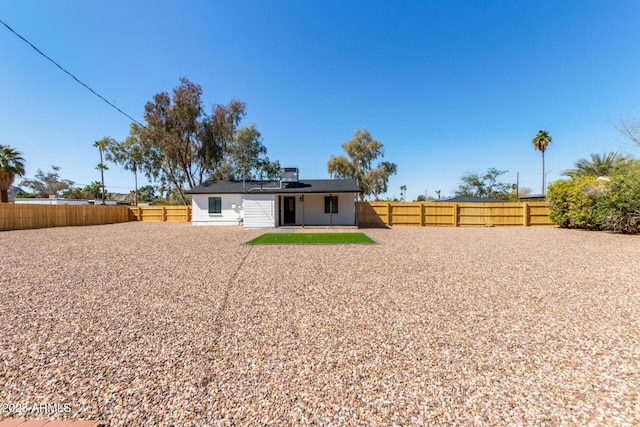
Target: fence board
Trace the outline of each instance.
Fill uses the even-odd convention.
[[[454,214],[456,207],[454,203],[440,202],[442,203],[432,203],[430,204],[426,203],[422,204],[424,209],[423,214],[423,224],[426,226],[452,226],[453,222]]]
[[[117,223],[129,221],[129,211],[127,206],[77,205],[47,205],[3,203],[0,207],[0,230],[11,230],[45,228],[51,227],[96,225]]]
[[[392,221],[393,225],[421,225],[421,218],[422,204],[418,202],[418,203],[391,204],[391,211]]]
[[[549,217],[549,213],[548,209],[545,204],[541,203],[528,203],[529,207],[529,225],[555,225]]]
[[[51,205],[2,203],[0,207],[0,231],[10,230],[29,229],[68,226],[79,226],[108,224],[132,221],[165,222],[191,222],[191,206],[141,206],[137,207],[123,206],[79,205]]]
[[[516,202],[494,203],[463,203],[441,202],[358,202],[358,225],[366,226],[404,225],[423,226],[450,226],[471,227],[494,226],[555,225],[548,217],[548,209],[545,202],[534,202],[520,203]]]
[[[191,206],[177,205],[168,205],[166,206],[144,206],[130,207],[130,218],[132,221],[155,222],[191,222]]]
[[[365,202],[357,202],[358,214],[358,221],[360,225],[373,226],[383,226],[388,224],[388,203],[381,203],[373,204]]]

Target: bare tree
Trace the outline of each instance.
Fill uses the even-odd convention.
[[[631,119],[620,119],[616,127],[616,129],[633,143],[640,147],[640,119],[636,118]]]

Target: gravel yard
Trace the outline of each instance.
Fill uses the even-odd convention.
[[[0,232],[0,405],[67,404],[71,409],[57,414],[27,413],[26,418],[83,418],[103,420],[109,426],[328,425],[640,425],[640,237],[542,227],[520,228],[403,228],[362,230],[380,245],[282,246],[250,246],[241,244],[265,232],[232,227],[195,227],[185,223],[127,223],[114,225]]]

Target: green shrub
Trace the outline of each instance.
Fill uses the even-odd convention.
[[[562,180],[556,181],[549,186],[547,194],[550,219],[562,227],[598,230],[610,230],[626,233],[640,233],[640,168],[630,167],[613,176],[610,181],[604,180],[598,180],[594,177],[575,177],[568,180]]]
[[[601,219],[601,229],[618,231],[623,233],[636,234],[640,233],[640,169],[636,168],[632,168],[613,177],[610,186],[610,191],[608,191],[600,202],[605,212]]]
[[[594,177],[577,177],[569,180],[562,180],[556,181],[549,185],[547,197],[550,214],[550,219],[562,227],[573,228],[578,228],[597,229],[597,223],[598,215],[595,197],[596,193],[600,190]]]

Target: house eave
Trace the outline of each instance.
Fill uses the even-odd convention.
[[[294,185],[272,181],[208,181],[199,186],[186,192],[193,195],[202,194],[302,194],[328,194],[359,193],[359,188],[355,180],[302,180]]]

